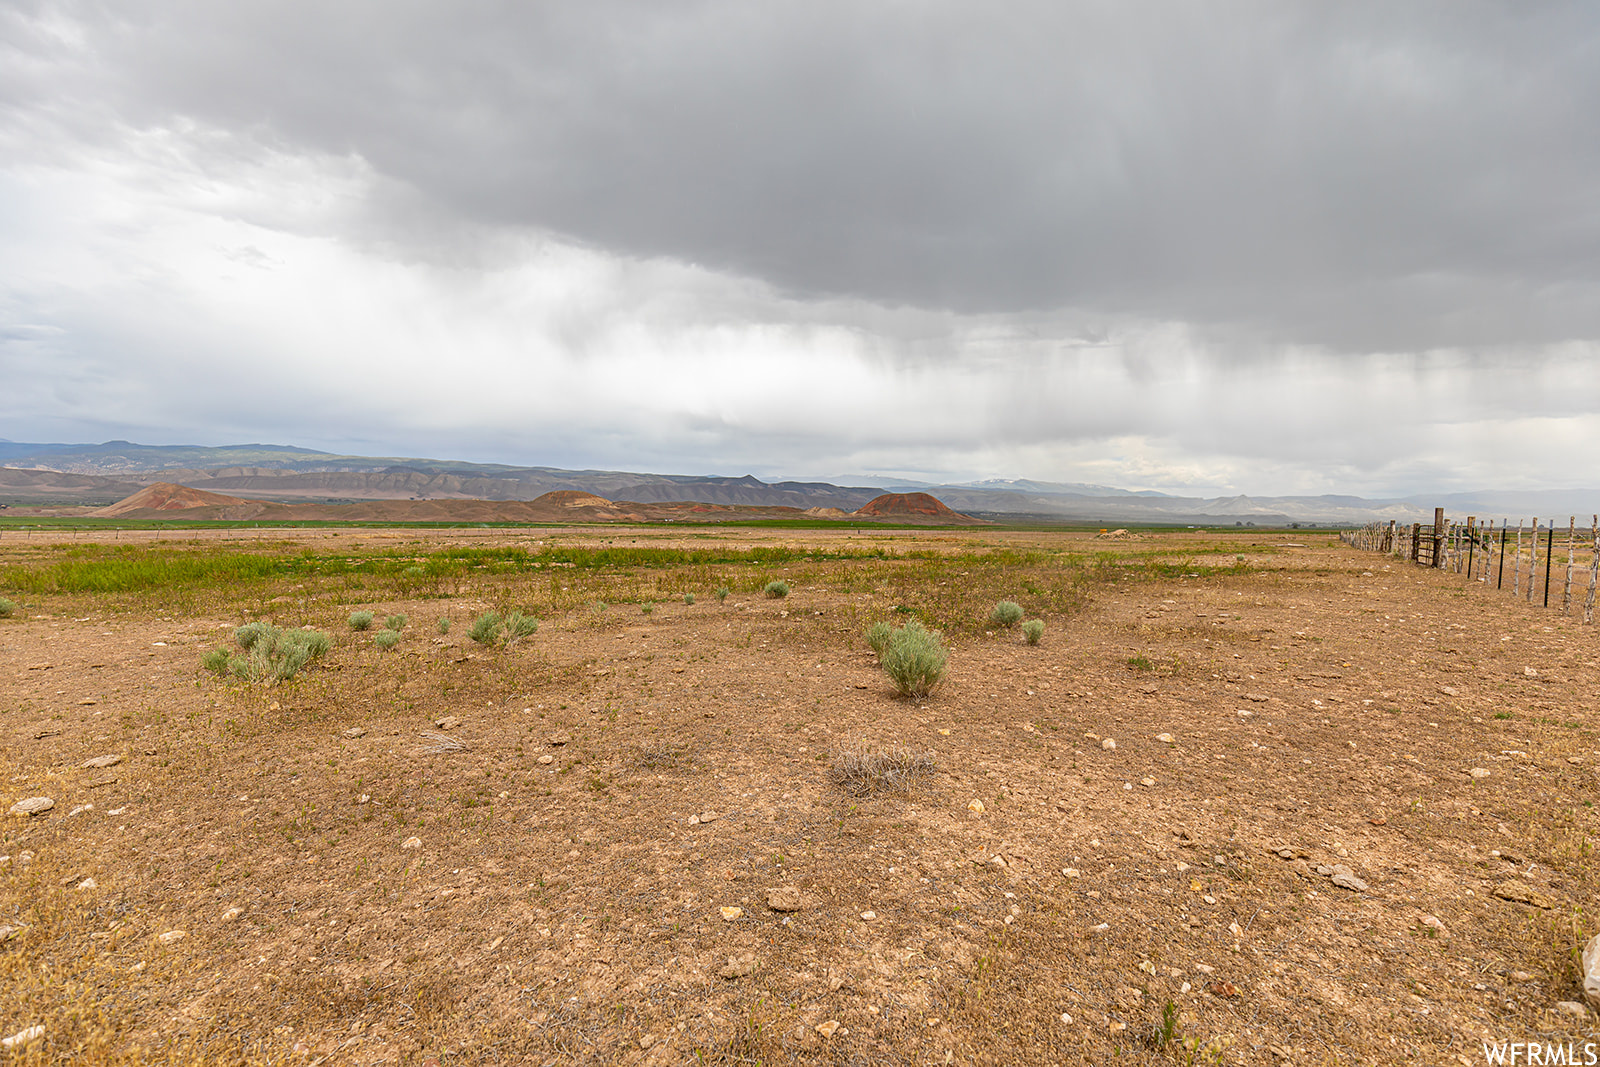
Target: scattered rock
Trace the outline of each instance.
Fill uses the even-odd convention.
[[[1554,910],[1557,906],[1557,902],[1546,895],[1520,882],[1504,882],[1491,889],[1491,895],[1502,900],[1526,904],[1546,910]]]
[[[865,921],[872,921],[878,917],[874,911],[869,910],[860,913],[860,917]]]
[[[1474,767],[1469,770],[1470,776],[1475,779],[1485,779],[1490,777],[1492,773],[1489,769],[1478,767]]]
[[[795,912],[801,910],[802,906],[801,894],[798,888],[792,887],[775,887],[767,889],[767,904],[770,909],[777,912]]]
[[[347,729],[342,732],[342,736],[346,738],[353,739],[359,738],[365,735],[367,731],[362,727],[357,726]]]
[[[9,813],[15,815],[36,815],[44,813],[54,807],[53,799],[41,796],[24,799],[17,802],[9,809]]]
[[[642,1035],[638,1039],[638,1045],[642,1050],[651,1048],[656,1042],[656,1037],[652,1034],[647,1033]]]
[[[1140,779],[1140,784],[1146,787],[1152,787],[1156,785],[1156,778],[1149,776],[1147,776]]]
[[[123,757],[119,754],[108,754],[86,760],[80,765],[84,768],[99,769],[107,768],[122,763]]]
[[[718,971],[719,975],[725,979],[732,980],[749,975],[755,967],[755,957],[753,953],[746,953],[738,957],[729,957],[726,962]]]
[[[88,890],[98,888],[97,883],[93,877],[86,877],[74,887],[79,890]]]
[[[95,698],[86,698],[77,701],[76,704],[80,706],[92,706],[97,704],[98,700]]]
[[[1437,916],[1430,914],[1426,914],[1421,917],[1420,921],[1423,925],[1436,931],[1440,936],[1449,937],[1448,931],[1445,925]]]
[[[1582,953],[1581,961],[1585,999],[1591,1004],[1600,1009],[1600,936],[1596,936],[1588,942]]]
[[[1459,690],[1455,687],[1447,685],[1440,685],[1437,690],[1442,694],[1451,697],[1455,697],[1459,696]]]
[[[224,911],[219,917],[219,921],[224,922],[231,922],[242,914],[242,908],[237,906],[233,906]]]
[[[743,908],[736,906],[724,906],[720,908],[720,913],[723,920],[731,922],[741,918],[744,914]]]
[[[1590,1014],[1588,1006],[1582,1003],[1573,1001],[1558,1001],[1553,1008],[1559,1013],[1565,1014],[1580,1019],[1587,1019]]]
[[[698,818],[699,823],[708,823],[714,821],[720,817],[718,813],[712,811],[700,812]]]
[[[1358,877],[1354,873],[1347,865],[1337,864],[1332,866],[1320,865],[1316,867],[1317,874],[1330,879],[1335,886],[1359,892],[1364,892],[1368,890],[1368,884]]]
[[[158,941],[165,944],[171,944],[186,938],[186,931],[180,930],[169,930],[157,936]]]
[[[43,1024],[35,1024],[5,1038],[0,1038],[0,1047],[9,1048],[20,1048],[40,1039],[44,1036],[46,1029]]]
[[[1072,868],[1063,868],[1062,871],[1063,876],[1072,879],[1080,877],[1081,873],[1078,869]]]
[[[1524,668],[1523,674],[1527,677],[1538,677],[1539,673],[1535,668],[1529,666]]]
[[[572,741],[572,736],[566,731],[558,731],[547,736],[546,740],[546,744],[555,747],[562,746],[568,744]]]
[[[1109,737],[1102,740],[1101,747],[1106,750],[1115,750],[1117,746],[1116,741],[1112,738]]]
[[[90,811],[94,810],[94,806],[91,802],[86,804],[78,805],[72,808],[68,813],[68,818]]]
[[[549,754],[543,754],[538,757],[537,762],[542,765],[548,765],[552,763],[555,758]]]
[[[983,814],[986,809],[982,801],[974,798],[968,805],[968,810],[976,814]]]
[[[1207,987],[1208,992],[1215,996],[1225,998],[1235,998],[1241,996],[1241,990],[1234,984],[1228,981],[1218,981],[1210,983]]]
[[[1166,744],[1171,744],[1175,743],[1175,739],[1173,735],[1169,733],[1162,733],[1155,736],[1155,739],[1159,742]]]
[[[449,730],[460,725],[462,721],[459,717],[453,716],[445,716],[435,721],[435,726],[441,730]]]
[[[817,1032],[825,1037],[831,1037],[840,1029],[840,1023],[836,1020],[829,1020],[816,1026],[815,1028]]]
[[[422,840],[418,837],[414,836],[406,839],[400,846],[402,850],[415,850],[422,848]]]

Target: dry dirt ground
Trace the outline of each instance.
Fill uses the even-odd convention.
[[[190,613],[156,597],[28,596],[0,628],[0,812],[28,796],[55,800],[48,814],[0,817],[0,1036],[42,1025],[43,1035],[0,1049],[0,1063],[243,1062],[341,1064],[1485,1063],[1484,1041],[1596,1041],[1596,1019],[1556,1007],[1582,998],[1573,950],[1595,933],[1596,629],[1449,575],[1341,547],[1327,535],[1221,537],[1242,563],[1099,577],[1053,593],[1037,566],[1013,596],[1048,625],[1037,648],[1009,630],[952,634],[948,683],[928,701],[896,699],[860,633],[912,598],[889,560],[793,566],[788,598],[764,599],[754,570],[719,604],[699,570],[677,575],[698,597],[548,612],[537,634],[506,649],[475,646],[464,633],[472,613],[500,602],[486,585],[408,600],[289,591],[232,609],[225,589]],[[273,687],[222,681],[198,665],[248,614],[335,631],[337,648],[300,677]],[[888,530],[866,538],[898,550],[1096,552],[1107,546],[1084,534]],[[933,754],[937,769],[910,789],[854,796],[829,781],[838,750],[898,746]],[[423,551],[464,535],[319,531],[270,535],[352,555],[393,544]],[[342,623],[354,608],[409,615],[400,646],[386,653]],[[837,542],[843,534],[748,530],[719,535],[743,544]],[[1111,546],[1190,558],[1198,535],[1171,532]],[[37,566],[43,545],[5,536],[0,567]],[[478,543],[535,536],[478,530]],[[574,543],[620,536],[577,530]]]

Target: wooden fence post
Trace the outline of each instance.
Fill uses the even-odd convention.
[[[1514,547],[1513,570],[1513,597],[1520,597],[1520,570],[1523,521],[1519,519],[1519,525]]]
[[[1600,513],[1592,517],[1592,531],[1590,575],[1585,604],[1584,620],[1586,624],[1592,623],[1597,583],[1600,578]]]
[[[1572,586],[1572,576],[1574,560],[1575,517],[1569,515],[1568,557],[1566,566],[1562,608],[1564,616],[1570,613],[1570,609]]]

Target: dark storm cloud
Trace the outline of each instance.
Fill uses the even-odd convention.
[[[361,159],[395,191],[365,237],[423,255],[450,223],[534,228],[627,256],[662,256],[770,283],[785,292],[981,314],[1071,308],[1191,324],[1237,341],[1386,351],[1533,344],[1600,335],[1600,10],[1579,4],[1389,3],[996,4],[868,3],[316,4],[265,2],[20,6],[5,22],[14,61],[0,65],[0,102],[31,123],[60,122],[90,140],[124,127],[217,129],[252,149]]]

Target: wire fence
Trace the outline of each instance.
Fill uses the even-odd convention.
[[[1464,521],[1447,521],[1441,509],[1436,509],[1433,524],[1374,523],[1341,533],[1341,540],[1358,549],[1378,552],[1426,567],[1448,570],[1544,608],[1557,607],[1565,616],[1573,611],[1575,586],[1582,601],[1583,622],[1593,624],[1597,587],[1600,583],[1600,514],[1592,515],[1590,530],[1581,531],[1572,515],[1562,532],[1555,520],[1519,520],[1514,530],[1507,520],[1481,522],[1471,515]]]

